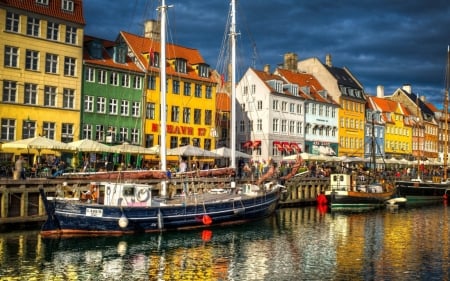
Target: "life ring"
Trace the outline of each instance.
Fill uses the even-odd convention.
[[[148,189],[144,188],[142,188],[138,190],[136,194],[136,200],[140,201],[138,202],[143,202],[147,201],[149,197],[149,193]]]
[[[206,215],[203,215],[202,219],[202,223],[205,225],[210,225],[212,223],[212,219],[209,215],[205,214]]]

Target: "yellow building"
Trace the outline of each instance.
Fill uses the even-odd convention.
[[[192,145],[211,150],[215,148],[216,87],[216,83],[211,76],[211,72],[198,50],[173,44],[166,44],[166,67],[167,74],[166,117],[167,123],[166,130],[167,149],[185,145]],[[156,38],[142,37],[121,31],[119,40],[123,40],[128,46],[129,51],[141,67],[146,70],[145,114],[144,135],[144,145],[148,147],[160,144],[160,118],[161,114],[160,79],[159,71],[160,63],[159,59],[160,41]],[[147,159],[156,160],[154,156],[147,156]],[[172,157],[168,161],[176,161],[178,158]]]
[[[40,135],[63,142],[70,142],[78,139],[80,126],[80,107],[82,64],[82,54],[84,21],[81,0],[6,0],[0,2],[0,47],[4,54],[0,58],[0,81],[2,92],[2,99],[0,104],[1,120],[1,143],[28,138]]]

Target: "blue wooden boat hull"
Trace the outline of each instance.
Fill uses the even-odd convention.
[[[136,233],[208,227],[214,225],[235,224],[263,218],[273,214],[278,206],[280,195],[279,190],[274,190],[265,194],[240,200],[233,200],[220,202],[202,203],[195,205],[179,205],[147,207],[132,206],[128,207],[107,206],[98,204],[92,204],[60,199],[47,200],[42,192],[48,217],[41,230],[43,236],[67,234],[72,235],[94,234],[101,235],[119,235],[129,233]]]

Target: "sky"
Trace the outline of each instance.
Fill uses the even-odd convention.
[[[374,95],[378,85],[384,86],[385,95],[389,95],[405,84],[410,84],[414,93],[424,97],[441,109],[446,85],[447,51],[450,40],[450,3],[446,0],[376,0],[316,0],[312,1],[296,0],[237,0],[236,28],[239,34],[237,40],[238,76],[243,74],[250,67],[262,70],[265,64],[269,64],[272,71],[283,62],[284,53],[294,52],[300,60],[317,56],[323,63],[327,54],[331,54],[333,66],[348,68],[364,87],[366,93]],[[168,42],[198,49],[206,62],[214,69],[218,69],[221,64],[224,41],[228,32],[226,28],[230,7],[230,1],[166,0],[166,5],[173,5],[168,10]],[[157,8],[160,1],[154,0],[84,0],[85,34],[111,40],[115,40],[120,31],[125,31],[139,35],[143,35],[143,22],[148,19],[158,19]]]

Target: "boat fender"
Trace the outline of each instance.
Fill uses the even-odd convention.
[[[212,220],[210,216],[205,214],[204,216],[203,214],[202,221],[204,225],[210,225],[212,222]]]
[[[126,216],[122,214],[122,215],[119,220],[118,223],[121,228],[125,228],[127,227],[129,222]]]
[[[149,197],[149,193],[148,189],[144,188],[142,188],[138,190],[136,194],[136,198],[139,202],[143,202],[147,201]]]

